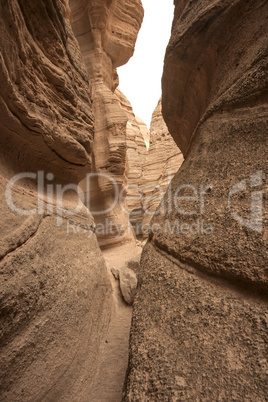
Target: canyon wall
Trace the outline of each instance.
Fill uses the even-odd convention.
[[[156,184],[166,189],[170,175],[185,160],[169,186],[162,202],[160,213],[154,216],[148,241],[142,256],[139,288],[135,302],[130,343],[130,357],[124,400],[248,400],[265,401],[267,393],[267,252],[267,217],[264,207],[267,172],[265,168],[267,129],[267,3],[263,0],[233,0],[175,1],[175,14],[171,37],[166,55],[163,79],[163,114],[168,127],[163,122],[160,102],[153,115],[151,127],[151,147],[147,151],[148,132],[143,122],[135,116],[127,99],[119,90],[116,69],[131,57],[144,12],[140,0],[48,0],[3,0],[0,6],[1,45],[0,62],[0,162],[1,212],[0,279],[0,397],[1,401],[58,400],[87,400],[99,369],[99,348],[104,342],[113,309],[111,285],[99,246],[109,246],[135,238],[128,218],[140,236],[140,223],[149,223],[145,210],[153,211],[160,200]],[[121,192],[125,185],[126,191],[125,209],[114,203],[116,189]],[[168,135],[168,129],[181,152]],[[77,184],[82,184],[83,192],[78,191]]]
[[[70,5],[72,12],[72,27],[80,46],[82,55],[91,80],[93,97],[93,108],[95,119],[95,132],[93,148],[93,161],[92,172],[96,173],[89,183],[84,181],[81,185],[85,194],[85,202],[93,213],[98,230],[96,232],[99,242],[102,247],[114,245],[134,238],[134,234],[129,222],[129,217],[126,211],[126,201],[122,207],[114,201],[128,182],[127,171],[127,139],[129,128],[129,116],[121,105],[121,95],[117,96],[115,90],[118,85],[118,79],[116,68],[126,63],[133,53],[136,39],[143,17],[143,9],[140,0],[131,1],[113,0],[93,0],[83,1],[71,0]]]
[[[143,121],[135,116],[130,103],[118,88],[115,93],[120,100],[121,107],[126,113],[128,119],[126,129],[126,171],[127,182],[125,187],[124,196],[126,201],[125,204],[125,211],[128,216],[129,221],[132,226],[136,236],[141,235],[141,226],[143,219],[143,199],[144,195],[142,191],[144,183],[144,170],[147,153],[146,140],[148,141],[150,135],[147,127]]]
[[[1,2],[0,9],[1,38],[0,73],[0,161],[1,211],[0,282],[1,293],[0,300],[0,356],[1,360],[0,377],[0,401],[58,400],[86,400],[99,367],[99,346],[104,340],[112,311],[111,285],[107,275],[107,269],[95,235],[93,218],[87,209],[78,199],[77,185],[96,164],[93,153],[94,123],[90,77],[84,66],[79,48],[70,24],[70,12],[67,1],[41,0],[13,0]],[[120,60],[124,62],[126,55],[125,49]]]
[[[183,162],[183,156],[180,150],[176,145],[172,137],[169,132],[162,115],[162,99],[160,99],[153,113],[150,128],[150,141],[149,148],[143,167],[143,178],[142,182],[143,194],[143,209],[144,213],[143,218],[143,232],[144,237],[147,237],[149,230],[149,224],[155,212],[160,213],[163,206],[161,202],[171,180]]]
[[[184,154],[185,161],[174,178],[164,200],[165,211],[153,218],[153,227],[142,255],[139,287],[134,306],[130,344],[130,358],[124,397],[125,401],[148,400],[265,400],[267,395],[267,278],[267,211],[263,208],[267,192],[266,171],[267,111],[267,2],[260,0],[218,0],[197,2],[175,0],[175,12],[171,37],[166,53],[163,77],[163,114],[171,135]]]
[[[132,56],[137,35],[143,16],[143,10],[140,2],[122,2],[114,0],[109,2],[97,1],[73,1],[69,2],[72,12],[72,26],[80,47],[83,58],[91,79],[93,98],[93,107],[95,119],[95,132],[93,148],[93,158],[92,177],[83,181],[81,185],[84,193],[84,201],[94,216],[96,227],[96,234],[101,247],[112,246],[139,237],[146,237],[148,233],[142,229],[143,225],[147,226],[167,187],[168,182],[178,168],[182,161],[182,156],[175,160],[180,153],[169,134],[162,117],[160,103],[154,114],[152,128],[153,133],[151,147],[147,150],[150,134],[144,122],[134,115],[130,102],[118,88],[118,79],[116,68],[124,63]]]

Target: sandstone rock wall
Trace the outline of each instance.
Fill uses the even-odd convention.
[[[150,141],[150,131],[148,129],[147,125],[145,123],[139,116],[135,115],[135,118],[138,124],[140,129],[143,136],[146,147],[147,151],[148,150]]]
[[[165,213],[154,217],[153,222],[159,225],[158,231],[152,233],[142,255],[141,270],[142,281],[135,301],[131,335],[130,361],[124,400],[256,400],[265,401],[267,393],[267,266],[267,212],[263,206],[267,189],[266,175],[267,107],[267,1],[224,0],[195,2],[186,0],[175,2],[175,14],[170,42],[166,54],[163,78],[163,114],[171,134],[185,156],[185,161],[172,181],[171,192],[165,195]],[[175,230],[169,230],[176,223]]]
[[[120,105],[127,115],[126,140],[126,164],[125,175],[126,179],[124,195],[126,202],[124,206],[126,215],[129,215],[129,220],[134,229],[136,236],[146,238],[148,235],[148,230],[149,224],[164,195],[169,183],[180,166],[183,160],[182,154],[176,145],[167,128],[162,115],[161,98],[153,114],[149,132],[144,122],[134,114],[130,103],[120,90],[116,89],[115,94],[120,101]]]
[[[70,2],[72,13],[72,26],[80,46],[83,57],[90,76],[93,89],[93,106],[95,118],[95,131],[93,151],[93,172],[98,174],[90,180],[81,183],[85,196],[85,202],[94,215],[99,243],[102,247],[111,246],[132,239],[136,236],[143,236],[141,227],[143,223],[148,223],[161,199],[159,191],[153,187],[162,185],[163,189],[160,193],[163,195],[168,183],[167,173],[171,171],[170,178],[174,174],[182,160],[182,156],[178,157],[178,162],[173,159],[180,152],[173,145],[173,140],[167,135],[168,141],[164,140],[163,132],[168,132],[160,116],[155,113],[153,117],[155,121],[152,126],[154,140],[147,156],[146,148],[149,140],[149,132],[143,121],[135,116],[129,102],[120,90],[116,89],[118,84],[116,68],[127,60],[132,55],[137,34],[142,20],[143,12],[139,1],[135,2],[136,6],[130,2],[114,1],[108,3],[100,1]],[[124,189],[123,193],[125,199],[123,203],[115,203],[117,196]],[[144,222],[144,201],[148,212]],[[130,224],[134,225],[134,233]],[[145,186],[149,187],[143,192]],[[92,13],[98,17],[92,17]],[[171,166],[177,167],[172,170]],[[169,159],[165,160],[167,154]]]
[[[177,172],[183,161],[183,157],[181,152],[175,143],[169,132],[162,115],[162,99],[160,99],[156,108],[153,113],[150,128],[150,142],[149,149],[143,168],[143,181],[142,183],[144,191],[143,206],[144,214],[143,219],[144,231],[143,235],[146,235],[148,226],[155,212],[156,211],[161,212],[161,201],[173,176]]]
[[[130,1],[114,0],[110,1],[96,0],[81,1],[71,0],[70,5],[72,12],[72,26],[80,46],[84,61],[90,76],[93,90],[93,107],[95,118],[95,133],[93,151],[93,172],[98,174],[91,180],[89,192],[85,182],[82,185],[91,210],[95,215],[96,226],[105,228],[103,233],[97,233],[100,246],[108,246],[134,238],[130,229],[128,216],[120,206],[114,204],[116,193],[121,191],[123,186],[127,183],[126,169],[127,141],[127,131],[128,117],[125,111],[120,107],[120,100],[114,92],[118,84],[116,68],[125,63],[132,56],[136,39],[143,17],[143,10],[140,0]]]
[[[108,326],[111,313],[111,291],[105,264],[95,236],[92,232],[93,220],[86,207],[79,206],[75,186],[91,169],[94,128],[90,85],[77,42],[71,30],[67,3],[49,0],[29,1],[12,0],[1,2],[0,7],[0,70],[1,93],[0,98],[0,181],[1,193],[0,299],[0,401],[59,400],[85,399],[98,369],[98,351]],[[9,181],[14,175],[29,172],[14,182]],[[63,192],[64,183],[74,184]]]
[[[121,106],[126,113],[128,119],[126,129],[126,145],[127,149],[126,156],[126,173],[127,181],[124,194],[126,201],[125,206],[127,215],[129,213],[129,220],[134,229],[136,237],[140,235],[140,226],[143,220],[143,199],[144,197],[142,189],[144,184],[144,170],[147,153],[146,140],[148,141],[150,135],[147,127],[143,121],[135,116],[130,103],[118,88],[115,93],[120,100]]]
[[[1,72],[0,76],[1,94],[1,153],[8,164],[16,168],[28,170],[45,169],[49,165],[49,171],[63,181],[78,180],[91,168],[91,151],[93,139],[93,118],[91,102],[91,95],[86,71],[68,20],[64,20],[63,12],[58,4],[49,1],[36,4],[34,2],[13,1],[1,3],[1,57],[0,64]]]

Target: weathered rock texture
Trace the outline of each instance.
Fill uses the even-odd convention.
[[[0,98],[0,158],[1,174],[0,178],[1,196],[0,208],[1,220],[0,274],[0,397],[0,401],[75,400],[87,400],[87,395],[98,368],[98,350],[108,327],[111,310],[111,291],[105,264],[95,236],[92,232],[93,220],[85,207],[80,207],[80,212],[71,212],[78,206],[77,195],[74,190],[61,194],[55,199],[55,184],[79,183],[92,166],[91,153],[94,130],[90,87],[76,40],[72,32],[68,18],[68,9],[64,1],[40,0],[9,0],[0,3],[0,70],[1,93]],[[5,191],[9,179],[15,174],[24,171],[31,172],[31,177],[16,182],[5,200]],[[46,180],[41,187],[42,172],[37,178],[36,173],[43,170]],[[15,207],[26,210],[37,209],[25,215]],[[64,210],[58,205],[61,198]],[[45,189],[48,182],[50,194]]]
[[[163,78],[163,114],[171,134],[185,156],[185,161],[172,181],[171,190],[165,196],[165,213],[154,218],[153,222],[159,225],[158,230],[151,234],[142,256],[141,269],[142,279],[134,305],[131,339],[129,370],[126,382],[125,400],[132,401],[211,400],[265,401],[267,397],[267,279],[267,211],[261,209],[262,194],[268,189],[265,182],[267,126],[267,1],[225,0],[196,2],[175,0],[175,14],[170,42],[166,54]],[[177,227],[173,231],[168,227],[176,223]],[[181,199],[177,196],[188,196],[193,198]]]
[[[120,269],[119,274],[120,289],[125,302],[130,305],[134,304],[133,303],[136,292],[137,286],[137,277],[135,273],[132,269],[128,268],[126,264]]]
[[[102,247],[114,245],[133,238],[134,233],[129,223],[133,226],[136,236],[143,236],[142,224],[149,222],[166,189],[168,182],[178,168],[182,161],[182,157],[169,134],[162,117],[160,103],[153,117],[154,121],[152,125],[153,137],[151,147],[147,156],[147,151],[150,134],[144,122],[134,115],[131,105],[127,99],[117,87],[118,83],[116,68],[127,61],[132,54],[137,34],[142,20],[143,12],[140,1],[130,2],[122,2],[114,0],[110,2],[96,1],[79,2],[72,0],[70,4],[72,11],[72,26],[80,46],[83,57],[90,76],[93,89],[93,106],[95,118],[95,133],[93,151],[93,172],[99,174],[80,184],[85,194],[85,202],[94,215],[97,228],[96,232],[99,242]],[[122,194],[125,201],[115,205],[115,198],[125,188]],[[144,205],[148,212],[144,221]],[[98,19],[91,17],[98,14]],[[141,189],[146,186],[146,191]]]
[[[1,53],[0,65],[1,105],[1,150],[5,151],[5,157],[18,165],[20,170],[28,170],[45,169],[49,164],[49,171],[54,173],[64,181],[76,180],[91,169],[91,149],[93,137],[93,117],[91,103],[91,98],[86,70],[83,66],[82,59],[77,47],[77,43],[72,33],[68,20],[64,21],[63,9],[65,2],[60,3],[51,1],[44,1],[40,3],[17,1],[5,2],[1,2]]]
[[[147,150],[148,150],[150,141],[150,131],[148,129],[147,125],[145,123],[139,116],[135,115],[135,118],[138,124],[144,139]]]
[[[143,201],[144,195],[142,190],[144,183],[144,170],[147,153],[146,141],[148,141],[149,131],[147,127],[143,121],[135,116],[130,103],[118,88],[115,93],[120,100],[121,106],[127,115],[126,140],[127,151],[126,156],[126,172],[127,181],[124,192],[126,212],[129,214],[129,220],[134,229],[136,236],[139,236],[141,231],[140,227],[142,223],[144,214],[143,207]]]
[[[101,246],[109,246],[133,238],[133,234],[129,227],[128,214],[118,205],[114,205],[116,194],[115,186],[120,191],[127,182],[126,170],[128,118],[127,114],[120,105],[120,100],[115,93],[118,82],[116,68],[126,63],[133,53],[136,39],[143,17],[143,8],[140,0],[131,1],[113,0],[108,1],[98,0],[79,1],[71,0],[70,4],[72,12],[72,26],[79,43],[82,54],[91,80],[93,91],[93,107],[95,118],[95,133],[93,151],[93,172],[99,173],[90,182],[90,192],[84,182],[83,187],[91,211],[95,213],[95,222],[100,229],[97,234]]]
[[[164,195],[169,183],[180,166],[183,160],[182,154],[176,145],[167,128],[162,115],[161,98],[153,114],[149,132],[144,122],[134,114],[130,103],[120,90],[116,89],[115,94],[120,101],[120,105],[127,115],[126,140],[126,164],[125,175],[126,179],[124,195],[125,201],[124,207],[126,214],[129,214],[129,220],[134,229],[135,233],[137,237],[147,237],[149,230],[149,224]]]
[[[155,212],[160,213],[162,208],[161,201],[174,174],[177,172],[183,161],[183,156],[181,152],[174,142],[172,137],[169,132],[162,115],[162,99],[160,99],[156,108],[153,113],[150,128],[150,142],[149,149],[143,168],[143,183],[142,181],[144,195],[143,200],[143,209],[144,213],[142,222],[143,226],[143,236],[146,236],[149,228],[149,224]]]

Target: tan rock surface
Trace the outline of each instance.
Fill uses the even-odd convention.
[[[1,231],[6,233],[5,239],[16,241],[15,247],[9,248],[0,262],[1,270],[0,356],[1,360],[0,379],[0,401],[57,400],[62,401],[70,398],[74,400],[87,394],[91,388],[99,365],[99,346],[108,329],[111,312],[111,288],[107,275],[105,263],[96,239],[88,227],[94,223],[89,218],[86,210],[70,217],[76,221],[76,228],[83,229],[83,235],[74,234],[72,228],[68,229],[70,216],[65,216],[61,225],[57,225],[55,213],[43,216],[35,215],[28,217],[22,222],[7,209],[3,210],[5,199],[1,199],[1,215],[6,217],[3,225],[1,221]],[[32,208],[36,206],[37,192],[17,185],[13,192],[16,205]],[[6,181],[1,178],[1,195],[4,194]],[[70,208],[77,206],[73,197],[68,202]],[[13,228],[7,224],[11,221]]]
[[[124,299],[127,304],[132,305],[136,294],[137,286],[137,277],[134,271],[125,265],[120,269],[119,274],[119,280],[120,288],[122,295]]]
[[[143,194],[142,189],[144,182],[144,165],[146,160],[147,154],[146,140],[144,139],[149,137],[149,132],[147,127],[141,119],[137,119],[133,111],[130,103],[120,90],[118,89],[114,92],[120,100],[121,107],[126,113],[128,119],[126,129],[126,144],[127,148],[126,155],[126,180],[124,196],[126,201],[125,204],[126,211],[129,215],[129,220],[135,230],[136,236],[140,236],[140,225],[142,224],[143,216]]]
[[[157,209],[169,183],[180,166],[183,160],[182,154],[175,144],[173,139],[169,133],[162,116],[161,98],[152,116],[150,132],[144,122],[134,114],[130,102],[118,88],[114,94],[119,98],[122,109],[126,112],[127,117],[126,140],[127,151],[126,152],[126,169],[125,174],[126,178],[125,189],[125,207],[129,214],[129,219],[135,231],[136,237],[147,237],[148,233],[148,226],[156,209]]]
[[[1,120],[1,155],[6,158],[6,163],[12,163],[21,170],[29,171],[39,169],[45,169],[49,164],[49,171],[64,181],[76,180],[90,170],[91,164],[91,150],[93,138],[93,119],[90,90],[87,75],[68,20],[64,22],[61,8],[44,1],[39,4],[32,2],[12,1],[1,4],[1,36],[0,40],[1,52],[0,66],[1,70],[0,78],[1,92],[0,106]],[[49,19],[49,13],[55,15],[55,21]],[[38,15],[39,20],[31,15]]]
[[[1,2],[0,9],[1,36],[0,77],[1,92],[0,101],[0,164],[1,168],[0,183],[1,192],[0,213],[1,217],[0,278],[0,401],[74,400],[83,399],[91,387],[99,365],[98,354],[100,344],[107,331],[111,313],[111,286],[107,274],[106,266],[95,236],[92,232],[93,220],[87,209],[81,206],[80,212],[72,212],[78,205],[77,195],[75,191],[60,193],[55,197],[55,183],[61,188],[64,183],[77,184],[91,168],[91,149],[94,131],[90,87],[76,40],[71,30],[65,2],[11,0]],[[32,176],[16,182],[10,190],[10,198],[6,192],[9,179],[14,175],[26,171]],[[50,174],[40,187],[42,170],[45,175]],[[26,216],[18,208],[30,212]],[[49,183],[50,197],[47,191]],[[39,171],[39,178],[35,175]]]
[[[156,108],[153,113],[150,128],[150,142],[149,149],[143,168],[143,193],[144,191],[143,206],[144,214],[142,223],[146,229],[156,210],[161,211],[161,201],[173,176],[177,172],[183,161],[183,157],[182,154],[176,145],[168,130],[162,115],[162,99],[160,99]],[[147,230],[144,230],[144,235],[146,235]]]
[[[71,0],[70,4],[72,12],[72,26],[79,43],[84,60],[91,79],[93,90],[93,106],[95,118],[94,157],[93,173],[103,174],[91,181],[91,194],[87,191],[86,184],[82,184],[90,205],[90,210],[98,212],[103,211],[108,211],[95,217],[96,224],[105,228],[110,224],[110,229],[97,234],[101,246],[109,246],[134,238],[129,226],[128,216],[121,207],[112,207],[116,194],[115,186],[121,191],[122,187],[126,182],[126,164],[127,140],[126,136],[128,117],[120,105],[120,101],[114,92],[118,84],[116,67],[126,63],[133,53],[136,39],[143,17],[143,8],[140,0],[130,1],[114,0],[110,1],[96,0],[81,1]],[[108,175],[112,180],[102,175]]]
[[[261,207],[267,187],[265,180],[266,171],[267,106],[267,1],[221,1],[175,1],[175,15],[170,42],[166,54],[163,81],[163,114],[173,137],[185,156],[185,161],[172,181],[171,192],[165,195],[165,213],[154,217],[153,222],[157,226],[143,252],[141,267],[141,284],[134,303],[129,369],[124,400],[130,401],[143,400],[200,400],[204,401],[227,400],[254,400],[265,401],[267,394],[267,228],[267,210]],[[174,198],[178,189],[177,196],[192,197],[187,199]],[[169,227],[176,224],[175,230]]]
[[[135,118],[138,124],[144,139],[147,150],[149,148],[150,138],[150,131],[149,131],[147,126],[143,120],[139,117],[136,115],[135,114]]]
[[[115,291],[93,230],[97,228],[98,218],[94,221],[89,211],[78,199],[76,185],[91,171],[111,175],[120,187],[126,182],[126,150],[128,117],[114,91],[117,85],[116,67],[126,62],[132,54],[143,11],[140,1],[107,1],[71,2],[73,12],[72,16],[67,1],[53,2],[48,0],[34,1],[11,0],[0,5],[1,43],[0,66],[1,70],[0,129],[1,202],[0,207],[2,238],[0,249],[1,286],[0,307],[0,401],[24,401],[108,400],[120,398],[128,356],[128,336],[132,309],[112,296]],[[109,206],[113,198],[110,181],[101,180],[94,182],[90,202],[97,211]],[[5,191],[11,177],[24,171],[31,172],[29,177],[16,181],[7,200]],[[113,223],[128,224],[128,216],[122,218],[120,210],[114,209],[109,216]],[[98,234],[105,245],[114,243],[114,235]],[[70,24],[72,18],[87,69],[83,65],[81,53]],[[120,264],[125,256],[137,255],[129,251],[125,251],[120,251]],[[17,209],[36,210],[25,215]],[[90,80],[93,87],[94,109],[93,111]],[[122,232],[119,241],[128,237]],[[39,181],[44,178],[43,186]]]

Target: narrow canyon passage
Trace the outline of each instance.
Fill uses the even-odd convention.
[[[132,307],[127,304],[123,299],[119,286],[119,281],[117,281],[111,272],[111,268],[119,269],[131,259],[140,255],[143,247],[137,245],[136,242],[130,242],[119,246],[102,251],[107,266],[108,274],[112,287],[112,314],[110,323],[107,334],[100,347],[99,357],[100,367],[92,385],[91,391],[88,395],[84,395],[85,399],[81,400],[85,402],[120,402],[122,397],[122,392],[128,364],[129,352],[129,337],[132,314]]]
[[[0,363],[0,402],[151,402],[207,401],[266,402],[268,393],[268,332],[267,207],[267,108],[268,0],[171,0],[174,13],[163,69],[161,100],[156,98],[150,128],[135,114],[129,101],[121,91],[117,70],[132,57],[144,14],[143,4],[148,1],[153,11],[157,2],[148,0],[0,0]],[[137,290],[132,308],[123,301],[123,272],[128,281],[126,289]],[[118,282],[110,270],[120,269]],[[125,267],[131,262],[137,277]],[[151,31],[152,48],[159,48]],[[139,74],[132,75],[134,86],[139,80]],[[136,259],[141,254],[141,262],[135,267]]]

